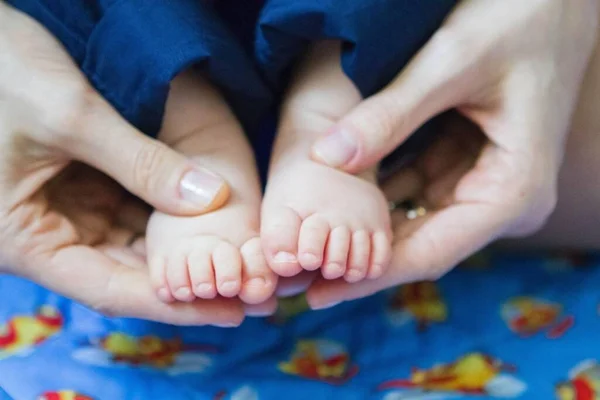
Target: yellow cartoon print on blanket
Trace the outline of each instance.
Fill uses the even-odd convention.
[[[289,360],[279,364],[279,370],[285,373],[308,379],[312,379],[332,384],[344,384],[352,378],[358,373],[358,366],[353,364],[347,351],[343,346],[335,342],[324,340],[305,340],[297,343],[294,351]]]
[[[218,352],[214,346],[196,345],[186,345],[178,338],[163,338],[153,335],[137,337],[120,332],[115,332],[97,340],[92,340],[89,346],[78,349],[72,354],[75,359],[88,364],[107,367],[132,366],[165,370],[167,373],[175,375],[187,373],[202,372],[212,364],[210,354]]]
[[[18,315],[11,318],[5,323],[0,326],[0,360],[15,355],[27,355],[38,345],[60,332],[64,323],[63,317],[55,307],[49,305],[45,305],[39,308],[35,315]]]
[[[516,297],[510,299],[502,306],[501,313],[503,318],[511,331],[523,337],[527,337],[532,336],[544,331],[548,338],[555,339],[564,335],[574,325],[574,317],[570,315],[563,316],[562,305],[539,299],[528,297]]]
[[[441,294],[436,284],[432,282],[419,282],[401,286],[397,288],[393,294],[388,306],[388,319],[394,326],[401,326],[406,324],[411,321],[415,321],[419,330],[424,330],[432,324],[446,321],[448,317],[448,311],[446,303]]]
[[[442,398],[450,398],[454,395],[459,396],[469,395],[486,396],[502,398],[516,398],[525,391],[526,385],[513,375],[516,368],[482,353],[470,353],[450,363],[436,365],[429,369],[413,369],[410,377],[386,381],[379,385],[378,390],[391,391],[386,395],[385,400],[399,399],[410,395],[412,399],[422,399],[429,398],[433,395],[446,395]]]

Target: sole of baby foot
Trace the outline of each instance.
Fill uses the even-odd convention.
[[[311,271],[319,269],[325,279],[343,278],[349,282],[356,282],[366,278],[375,279],[383,274],[391,255],[391,232],[388,206],[378,186],[362,178],[346,174],[315,163],[310,160],[289,160],[280,172],[276,169],[272,172],[263,202],[261,239],[268,263],[273,271],[284,278],[294,276],[304,270]]]
[[[170,256],[160,258],[152,262],[153,280],[157,289],[157,295],[162,301],[169,302],[175,301],[190,302],[197,298],[206,299],[213,299],[219,296],[230,298],[239,296],[241,300],[249,304],[258,304],[267,300],[274,293],[278,277],[268,267],[260,247],[260,240],[257,236],[249,240],[239,248],[226,241],[214,236],[189,237],[169,252]]]

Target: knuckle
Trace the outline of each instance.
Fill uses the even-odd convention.
[[[362,134],[366,139],[370,138],[374,138],[377,142],[387,144],[397,140],[397,133],[402,131],[402,126],[397,126],[402,124],[402,119],[397,116],[402,110],[400,105],[393,99],[391,95],[381,95],[363,103],[363,116],[360,120],[360,126],[357,127]]]
[[[430,42],[433,52],[443,57],[444,64],[454,65],[456,63],[462,63],[472,54],[473,50],[472,39],[465,35],[460,33],[461,29],[454,29],[451,25],[449,26],[443,27],[435,33]]]
[[[158,180],[161,175],[156,173],[164,163],[165,155],[165,150],[164,146],[158,142],[153,142],[144,146],[136,153],[132,170],[134,184],[141,192],[149,192],[157,188],[159,184]]]

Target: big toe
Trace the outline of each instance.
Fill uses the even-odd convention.
[[[266,207],[263,211],[263,216],[261,232],[262,247],[267,258],[268,264],[273,271],[281,276],[287,277],[297,275],[302,269],[297,258],[299,233],[302,221],[298,214],[293,210],[287,207]]]

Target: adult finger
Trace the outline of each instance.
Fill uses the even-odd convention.
[[[82,246],[71,246],[57,251],[43,271],[39,273],[40,265],[31,265],[25,269],[26,278],[35,278],[35,281],[51,290],[83,303],[104,314],[111,316],[140,318],[178,325],[214,325],[226,327],[239,325],[243,319],[243,310],[239,301],[228,299],[220,299],[209,301],[197,301],[193,303],[182,303],[166,304],[158,300],[152,287],[147,271],[143,269],[133,268],[120,264],[93,248]]]
[[[219,208],[227,201],[229,194],[229,187],[223,178],[180,154],[166,145],[143,134],[130,125],[107,103],[95,93],[88,110],[83,111],[85,116],[77,126],[73,138],[65,149],[71,156],[104,172],[120,183],[131,192],[161,211],[177,215],[194,215]]]
[[[377,280],[359,282],[351,285],[341,281],[319,281],[309,289],[307,296],[310,306],[315,309],[326,308],[343,301],[364,297],[398,284],[427,279],[436,279],[448,270],[478,249],[485,245],[503,231],[506,218],[501,207],[473,203],[456,205],[434,213],[425,222],[415,220],[419,227],[405,236],[398,238],[395,243],[391,267],[384,276]]]
[[[311,155],[315,160],[333,167],[356,173],[374,165],[395,149],[423,123],[445,110],[456,107],[478,88],[483,79],[481,60],[486,54],[485,47],[475,45],[471,46],[450,28],[446,27],[440,29],[394,81],[377,94],[365,100],[343,118],[323,137],[314,144]]]

